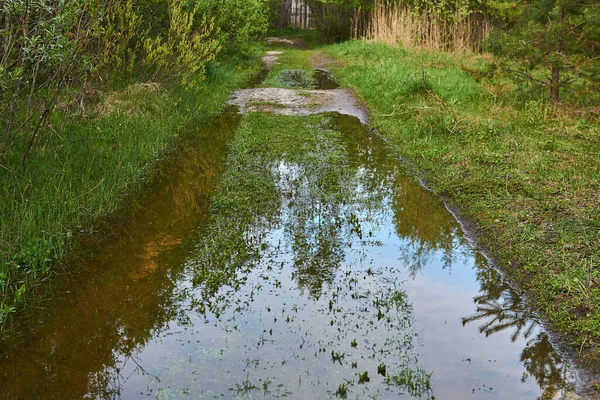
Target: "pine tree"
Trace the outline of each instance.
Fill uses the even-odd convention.
[[[555,103],[559,101],[561,89],[578,77],[596,78],[594,71],[598,66],[598,58],[600,54],[600,6],[596,0],[528,0],[515,6],[521,8],[512,21],[513,28],[506,31],[495,30],[489,38],[490,51],[505,58],[504,66],[517,81],[532,83],[549,89],[550,98]]]

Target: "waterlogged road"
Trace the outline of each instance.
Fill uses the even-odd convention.
[[[70,260],[79,275],[56,286],[65,289],[26,314],[2,346],[0,362],[0,399],[152,398],[169,399],[256,398],[325,399],[329,398],[552,399],[574,379],[571,371],[520,298],[465,237],[459,224],[441,202],[406,173],[401,163],[357,118],[333,113],[308,116],[279,116],[256,112],[242,116],[227,111],[182,147],[182,154],[169,162],[131,215],[119,220],[120,230]]]

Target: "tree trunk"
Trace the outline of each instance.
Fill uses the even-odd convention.
[[[289,26],[291,21],[291,0],[283,0],[281,5],[279,26],[280,28],[284,28]]]
[[[551,98],[552,102],[557,103],[559,102],[559,96],[560,74],[560,67],[554,65],[551,69],[551,82],[550,86],[551,94]]]

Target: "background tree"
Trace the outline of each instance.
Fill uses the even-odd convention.
[[[595,0],[547,0],[533,1],[529,0],[522,5],[514,4],[510,7],[502,7],[502,2],[496,5],[497,10],[509,11],[507,24],[514,26],[507,30],[495,29],[488,40],[490,50],[497,55],[502,56],[501,66],[519,83],[532,84],[536,87],[547,88],[551,99],[555,103],[559,101],[561,88],[571,84],[578,78],[595,79],[594,73],[597,69],[597,59],[600,55],[598,40],[600,36],[600,6]]]

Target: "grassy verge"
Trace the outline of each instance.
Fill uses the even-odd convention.
[[[89,231],[98,217],[112,213],[118,208],[125,194],[143,185],[153,164],[159,161],[178,141],[192,124],[215,115],[221,108],[232,90],[240,86],[258,71],[257,57],[245,63],[230,62],[213,65],[206,80],[199,89],[166,88],[156,84],[136,84],[122,91],[104,95],[98,103],[79,115],[62,111],[52,116],[50,129],[23,166],[20,162],[18,148],[4,159],[0,174],[0,248],[0,327],[4,324],[38,280],[49,272],[51,263],[62,256],[73,242],[73,237],[79,232]]]
[[[326,52],[342,62],[332,66],[337,78],[345,85],[354,88],[370,109],[374,127],[386,138],[393,149],[417,166],[433,189],[456,205],[466,217],[475,222],[481,243],[519,286],[523,288],[554,329],[562,333],[587,365],[599,367],[600,345],[600,122],[572,116],[538,102],[517,102],[510,83],[498,77],[482,80],[487,63],[483,56],[461,56],[437,53],[408,52],[383,45],[354,41],[326,48]]]

